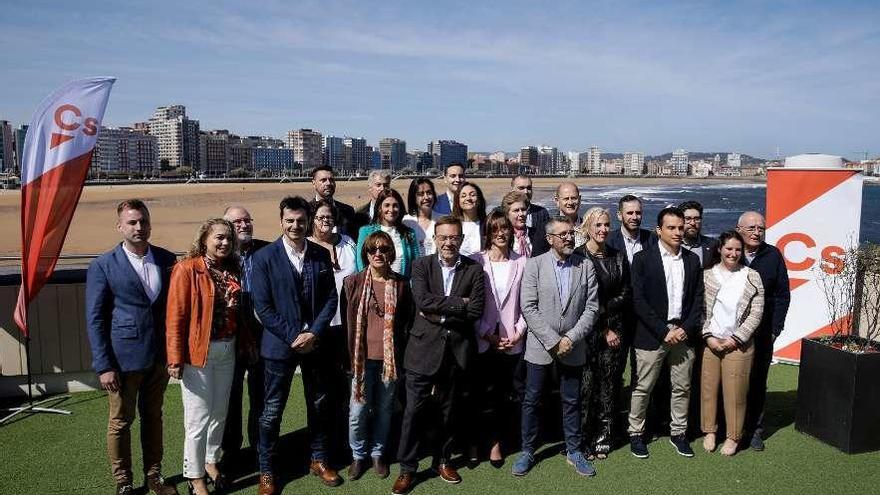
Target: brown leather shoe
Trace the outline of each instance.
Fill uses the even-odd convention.
[[[392,488],[392,495],[404,495],[410,492],[414,484],[415,478],[414,473],[410,472],[402,472],[398,477],[395,482]]]
[[[146,487],[155,495],[178,495],[178,492],[175,486],[167,483],[160,474],[147,476],[145,482]]]
[[[258,495],[276,495],[276,488],[273,475],[269,473],[260,473]]]
[[[388,465],[383,462],[382,458],[378,456],[372,457],[373,465],[374,470],[376,474],[380,479],[384,479],[389,476],[390,472]]]
[[[456,484],[461,482],[462,480],[458,473],[454,467],[447,463],[440,463],[435,469],[435,470],[443,481],[452,484]]]
[[[341,484],[342,480],[339,476],[336,470],[333,469],[328,466],[325,461],[319,460],[312,460],[310,466],[311,473],[319,477],[324,484],[331,487],[335,487]]]
[[[363,474],[366,469],[366,463],[364,459],[353,459],[351,464],[348,470],[349,480],[356,480],[360,478]]]

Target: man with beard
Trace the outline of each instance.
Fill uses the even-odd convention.
[[[550,216],[547,209],[532,202],[533,196],[533,183],[531,177],[521,174],[513,178],[511,184],[511,190],[525,194],[529,202],[526,220],[526,226],[536,236],[541,236],[540,241],[543,241],[546,224]],[[539,244],[546,245],[546,242],[540,242],[536,237],[532,237],[532,245]],[[545,253],[547,249],[542,249],[540,253],[533,250],[532,255],[535,256]]]
[[[649,455],[644,436],[646,415],[651,395],[665,362],[669,363],[672,391],[670,405],[671,412],[670,441],[679,455],[690,457],[694,455],[686,436],[688,421],[691,375],[694,356],[693,344],[701,339],[704,288],[702,271],[698,257],[681,246],[684,229],[684,216],[678,208],[666,207],[657,216],[658,243],[635,254],[632,267],[633,302],[637,320],[633,344],[636,356],[636,380],[633,387],[629,417],[629,430],[632,455],[645,459]]]
[[[717,240],[701,234],[703,219],[703,207],[698,201],[687,201],[680,204],[678,208],[683,211],[685,224],[684,236],[682,242],[682,247],[689,250],[695,254],[700,258],[703,269],[711,267],[713,253],[717,247]]]
[[[465,168],[463,164],[456,162],[447,166],[443,177],[447,187],[446,193],[438,196],[434,208],[435,214],[439,216],[444,215],[451,215],[453,206],[455,202],[453,197],[459,192],[461,187],[466,181]]]
[[[571,182],[564,182],[557,186],[554,199],[558,209],[558,215],[566,217],[574,228],[575,232],[574,246],[578,247],[587,242],[580,232],[581,219],[579,215],[579,211],[581,204],[581,197],[577,185]]]
[[[747,211],[739,218],[737,230],[745,241],[744,264],[758,272],[764,285],[765,299],[764,310],[761,322],[754,336],[755,347],[747,400],[743,439],[749,441],[751,449],[762,452],[765,447],[762,437],[767,378],[772,357],[774,342],[783,329],[790,302],[790,288],[787,270],[783,256],[777,248],[765,242],[765,219],[759,212]]]
[[[626,253],[628,261],[632,264],[634,255],[639,252],[656,243],[656,240],[650,231],[641,228],[643,209],[642,200],[633,195],[624,195],[618,202],[617,218],[621,225],[620,229],[610,234],[607,243],[612,248]]]
[[[583,368],[586,362],[586,338],[591,334],[598,312],[598,284],[593,264],[575,251],[575,229],[569,217],[558,216],[546,223],[545,234],[551,249],[545,254],[529,259],[524,270],[521,288],[521,300],[522,312],[528,326],[528,333],[524,358],[527,367],[525,393],[522,408],[522,451],[515,462],[512,471],[515,476],[525,476],[534,465],[539,435],[539,405],[548,382],[553,375],[558,375],[567,463],[581,476],[594,476],[595,469],[582,450],[583,439],[581,417],[581,384]]]
[[[224,454],[223,463],[231,467],[238,465],[237,458],[243,442],[242,427],[242,404],[245,373],[247,375],[249,408],[247,422],[247,433],[249,445],[255,453],[259,438],[259,419],[263,409],[264,392],[264,383],[263,362],[259,359],[252,364],[245,359],[237,359],[231,388],[225,429],[222,442],[222,447]],[[228,206],[225,211],[223,218],[233,224],[238,242],[238,251],[241,270],[241,319],[248,327],[254,337],[258,349],[263,330],[262,325],[254,316],[251,292],[254,253],[269,244],[267,241],[253,238],[253,220],[248,210],[241,206]]]
[[[329,202],[335,206],[337,214],[335,220],[336,232],[343,233],[356,240],[358,234],[357,230],[352,231],[355,224],[355,211],[353,207],[349,205],[335,200],[334,195],[336,191],[336,183],[334,169],[330,166],[324,164],[314,168],[312,172],[312,182],[315,192],[314,199],[309,202],[314,210],[316,203],[320,200],[324,200]]]

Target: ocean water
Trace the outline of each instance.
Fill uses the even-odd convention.
[[[613,185],[598,186],[580,185],[582,200],[582,212],[592,206],[601,206],[610,210],[616,216],[617,202],[622,195],[633,194],[642,198],[644,207],[643,227],[651,229],[656,225],[656,216],[663,207],[689,200],[699,201],[704,207],[703,234],[714,236],[725,230],[735,227],[741,213],[748,210],[764,211],[766,199],[766,184],[736,183],[729,184],[681,185],[676,184],[643,186]],[[880,186],[866,184],[863,189],[860,238],[862,242],[880,243]],[[552,212],[556,211],[553,201],[555,188],[535,188],[534,200]],[[616,229],[616,217],[612,219]]]

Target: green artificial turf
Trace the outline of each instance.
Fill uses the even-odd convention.
[[[642,461],[630,455],[627,447],[614,451],[608,459],[596,462],[598,473],[595,478],[580,478],[562,457],[549,449],[538,453],[540,463],[524,478],[514,478],[510,473],[513,454],[499,471],[485,463],[475,469],[461,468],[462,484],[449,486],[436,477],[424,476],[413,494],[488,494],[675,493],[799,493],[864,494],[880,492],[880,453],[847,455],[793,430],[797,376],[797,367],[778,365],[771,368],[766,424],[770,433],[765,452],[744,451],[732,458],[702,452],[700,439],[692,442],[697,456],[690,460],[676,455],[665,437],[649,444],[650,458]],[[74,412],[72,416],[38,415],[23,417],[0,429],[0,494],[111,494],[114,488],[106,456],[105,434],[107,418],[107,399],[102,392],[77,393],[59,405]],[[314,476],[306,474],[307,453],[304,408],[300,383],[296,380],[282,425],[282,461],[292,466],[282,493],[311,494],[389,493],[398,469],[393,465],[390,478],[378,481],[370,470],[359,480],[333,488],[323,487]],[[183,433],[180,387],[170,386],[166,395],[164,474],[186,492],[180,475]],[[235,483],[236,493],[256,494],[256,475],[246,475]],[[133,431],[134,470],[139,484],[140,456],[137,427]],[[429,461],[423,460],[421,468],[425,469]]]

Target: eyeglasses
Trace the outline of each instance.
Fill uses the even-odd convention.
[[[546,235],[551,236],[558,238],[559,239],[575,238],[577,233],[573,230],[561,233],[550,233]]]
[[[701,216],[685,216],[684,219],[685,222],[695,222],[693,223],[701,222],[702,220]]]
[[[738,226],[742,229],[747,232],[752,233],[760,232],[764,232],[766,231],[766,227],[765,226],[757,225],[751,225],[749,226]]]
[[[248,218],[242,218],[240,219],[236,219],[231,222],[235,225],[243,224],[244,225],[248,225],[253,224],[253,223],[252,219]]]
[[[393,247],[385,245],[380,246],[376,246],[368,247],[366,250],[368,254],[373,255],[377,253],[377,252],[385,255],[389,254],[393,251]]]
[[[330,216],[315,216],[315,221],[323,223],[331,223],[335,221],[334,217]]]
[[[435,235],[435,240],[439,243],[443,243],[449,241],[455,242],[459,242],[463,239],[464,235]]]

